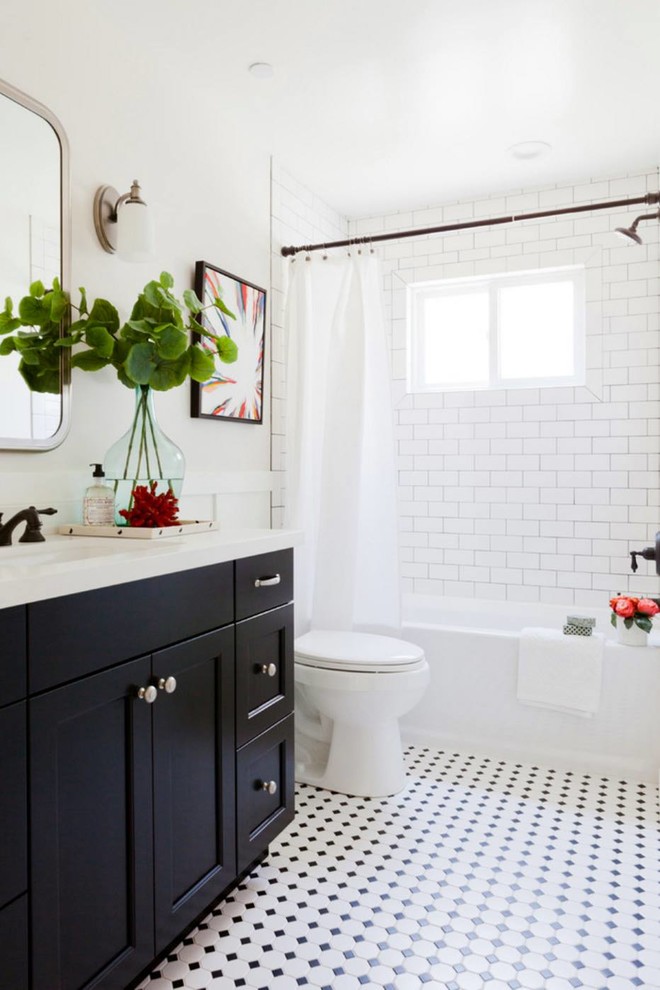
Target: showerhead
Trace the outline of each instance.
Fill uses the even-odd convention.
[[[636,243],[641,245],[643,242],[641,236],[636,232],[636,228],[639,218],[631,225],[630,228],[617,227],[615,231],[622,239],[630,239]]]
[[[637,228],[640,222],[645,220],[656,219],[660,221],[660,208],[657,212],[638,216],[630,226],[629,228],[618,227],[615,231],[618,235],[624,239],[629,239],[639,245],[643,244],[643,240],[637,232]]]

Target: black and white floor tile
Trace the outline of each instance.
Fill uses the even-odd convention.
[[[299,986],[320,990],[542,990],[660,990],[660,854],[657,789],[651,785],[414,747],[407,749],[410,778],[404,793],[385,799],[350,798],[304,785],[299,787],[297,820],[271,849],[270,858],[240,885],[141,985],[146,990],[298,990]]]

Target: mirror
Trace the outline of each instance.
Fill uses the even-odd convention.
[[[15,311],[19,299],[27,294],[31,282],[39,279],[47,286],[58,276],[64,289],[69,290],[70,228],[68,144],[60,123],[48,109],[0,80],[0,132],[2,136],[2,152],[0,156],[0,297],[12,297]],[[60,394],[38,394],[30,391],[18,371],[18,354],[0,357],[0,449],[49,450],[62,442],[68,430],[70,391],[68,362],[63,354]]]

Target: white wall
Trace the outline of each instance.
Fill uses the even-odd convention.
[[[90,296],[106,296],[126,315],[141,285],[165,268],[173,274],[178,292],[192,284],[195,260],[204,259],[266,288],[269,283],[269,157],[256,129],[228,92],[217,92],[204,60],[184,59],[177,49],[177,35],[158,31],[159,5],[150,2],[138,11],[133,4],[71,0],[66,9],[36,0],[26,0],[0,13],[0,76],[49,107],[59,117],[70,142],[73,221],[72,286],[85,285]],[[7,510],[35,500],[37,491],[59,504],[62,518],[75,519],[89,472],[88,462],[102,460],[107,449],[128,426],[134,396],[106,371],[93,375],[74,372],[73,416],[70,434],[60,448],[48,453],[0,452],[0,509]],[[263,426],[190,419],[188,385],[156,397],[160,424],[185,452],[188,471],[187,491],[225,490],[218,503],[222,521],[269,525],[269,384],[267,380]],[[97,187],[108,182],[124,193],[137,176],[155,219],[157,255],[153,264],[130,264],[104,253],[94,235],[91,204]],[[210,493],[189,501],[190,512],[211,511]],[[195,11],[186,9],[188,22]]]
[[[647,210],[635,207],[387,243],[383,248],[386,293],[391,333],[394,403],[398,424],[399,498],[405,592],[568,604],[600,605],[615,590],[659,591],[660,583],[644,561],[636,578],[630,574],[628,552],[653,542],[660,519],[660,228],[653,221],[641,226],[644,246],[625,245],[612,231]],[[582,263],[587,267],[587,387],[451,392],[412,396],[406,392],[406,282]],[[369,234],[639,195],[658,188],[657,170],[644,173],[449,204],[419,211],[367,217],[351,223],[351,234]]]

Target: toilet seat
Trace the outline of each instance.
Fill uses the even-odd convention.
[[[426,665],[424,652],[420,647],[402,640],[376,634],[325,630],[309,632],[298,638],[294,643],[295,662],[304,666],[337,671],[387,674],[420,669]]]

